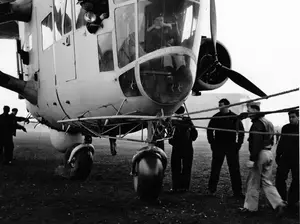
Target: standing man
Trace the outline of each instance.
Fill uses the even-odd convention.
[[[209,194],[214,195],[216,191],[220,173],[221,168],[224,161],[225,155],[228,164],[231,180],[232,188],[234,196],[238,198],[243,197],[242,190],[242,185],[240,172],[239,157],[239,151],[243,143],[244,137],[244,132],[239,132],[239,133],[227,131],[207,129],[207,135],[208,141],[211,146],[212,154],[211,173],[208,186]],[[245,131],[242,122],[238,119],[236,114],[229,110],[229,108],[220,108],[220,112],[219,112],[212,117],[215,117],[209,121],[208,128],[212,128]],[[231,103],[226,99],[224,98],[219,101],[219,107],[223,107]]]
[[[249,115],[253,123],[250,129],[249,139],[248,140],[249,142],[250,160],[253,164],[250,170],[247,180],[246,185],[246,195],[243,208],[240,210],[243,212],[255,212],[258,210],[259,196],[259,192],[260,188],[262,188],[268,200],[273,208],[277,211],[277,215],[281,216],[284,212],[285,204],[279,194],[277,190],[273,185],[270,179],[272,172],[272,164],[273,156],[271,150],[274,142],[274,128],[272,123],[266,119],[265,119],[263,115],[255,114],[260,111],[260,104],[255,102],[247,104],[247,108],[248,112],[253,113]],[[252,132],[265,132],[269,134],[251,133]]]
[[[193,156],[193,147],[192,142],[196,140],[198,136],[198,133],[189,117],[182,117],[182,120],[175,120],[173,123],[175,127],[175,131],[173,137],[168,142],[173,146],[172,150],[171,159],[172,183],[172,187],[171,192],[188,191],[190,186],[191,172],[192,168]],[[183,114],[186,111],[182,105],[175,113],[179,115]]]
[[[24,131],[25,132],[27,132],[25,127],[19,124],[18,123],[18,122],[25,121],[28,123],[29,123],[28,119],[23,117],[17,117],[16,115],[18,111],[18,109],[13,107],[11,115],[10,113],[9,115],[10,127],[8,128],[10,131],[11,132],[6,135],[10,135],[8,137],[9,141],[8,146],[5,150],[5,164],[11,164],[13,159],[13,151],[14,149],[13,136],[16,136],[16,129],[20,129]]]
[[[13,121],[10,115],[9,116],[10,107],[8,106],[4,106],[3,108],[3,112],[0,116],[0,153],[2,162],[3,162],[4,165],[8,164],[12,162],[8,159],[10,154],[11,149],[13,149],[13,139],[12,135],[13,129]]]
[[[297,211],[296,203],[299,202],[299,136],[294,136],[282,135],[278,143],[276,154],[276,162],[278,166],[276,176],[276,187],[279,193],[284,201],[287,197],[288,207],[293,211]],[[281,133],[284,134],[299,134],[299,110],[293,110],[288,112],[289,118],[290,123],[283,126]],[[292,174],[292,182],[288,191],[288,199],[287,196],[287,191],[286,182],[290,169]]]

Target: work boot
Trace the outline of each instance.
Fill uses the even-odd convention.
[[[256,216],[258,213],[258,211],[250,211],[249,209],[245,208],[239,208],[238,211],[238,213],[243,214],[241,215],[245,215],[249,217]]]

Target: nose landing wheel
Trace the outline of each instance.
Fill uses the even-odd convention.
[[[93,161],[92,156],[90,151],[86,150],[81,150],[79,151],[78,151],[69,164],[70,168],[70,179],[73,180],[86,180],[90,173],[92,169]]]

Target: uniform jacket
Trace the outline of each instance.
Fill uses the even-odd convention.
[[[299,161],[299,136],[292,136],[282,135],[280,138],[277,148],[276,153],[276,161],[280,158],[284,158],[288,161],[294,160]],[[299,134],[299,124],[295,125],[296,124],[287,124],[282,127],[282,129],[281,133],[284,134]]]
[[[1,139],[5,140],[6,139],[4,138],[11,137],[13,132],[13,127],[14,125],[12,117],[8,114],[1,114],[0,117],[0,135]]]
[[[272,133],[267,135],[265,134],[260,134],[250,133],[248,141],[249,141],[250,160],[255,162],[258,158],[259,154],[260,151],[264,149],[271,149],[272,146],[274,142],[274,127],[272,123],[263,117],[257,117],[252,120],[252,125],[249,132],[267,132]]]
[[[240,132],[238,135],[238,138],[236,142],[236,132],[230,132],[226,131],[216,130],[207,129],[207,135],[208,141],[210,144],[227,145],[231,145],[235,143],[242,145],[242,144],[244,140],[244,132]],[[216,113],[213,117],[224,116],[231,116],[231,117],[225,118],[221,118],[211,119],[208,125],[209,128],[216,128],[233,130],[237,130],[244,131],[244,128],[242,122],[236,117],[232,117],[237,115],[231,111],[228,112],[230,113],[224,114],[220,112]]]
[[[190,118],[185,117],[184,116],[182,120],[177,120],[173,121],[173,125],[175,126],[175,131],[173,136],[174,137],[170,139],[169,142],[173,147],[181,146],[188,147],[192,147],[192,142],[196,140],[198,136],[198,133],[194,126],[192,120],[191,122]]]

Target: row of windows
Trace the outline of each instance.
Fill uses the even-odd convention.
[[[60,4],[55,5],[54,14],[54,29],[53,31],[52,13],[48,14],[41,23],[42,33],[42,42],[43,50],[47,49],[54,43],[53,32],[55,33],[55,40],[57,41],[61,39],[63,35],[68,33],[72,31],[71,7],[67,8],[70,2],[71,1],[67,0],[67,5],[64,16],[61,12],[64,10],[59,6],[63,0],[56,0],[55,2]],[[98,48],[99,68],[101,72],[114,70],[113,60],[112,45],[112,36],[111,32],[99,35],[98,34],[97,40],[98,44]],[[83,18],[84,13],[80,6],[76,5],[76,29],[77,29],[85,25],[85,21]]]
[[[51,46],[54,41],[53,34],[55,34],[55,40],[58,41],[62,38],[63,35],[67,34],[72,31],[72,13],[71,0],[55,0],[53,13],[54,15],[54,28],[53,30],[52,13],[48,14],[41,23],[42,35],[43,50],[44,50]],[[76,29],[78,29],[86,24],[84,17],[84,11],[79,4],[76,4],[77,0],[73,0],[75,1],[75,23]]]
[[[74,1],[75,11],[75,24],[76,30],[87,24],[84,19],[84,15],[85,11],[82,8],[80,4],[76,4],[78,0],[54,0],[53,15],[50,13],[45,17],[41,24],[42,28],[43,50],[47,49],[49,47],[54,43],[54,39],[59,42],[63,35],[67,34],[72,31],[72,10],[71,1]],[[121,4],[129,0],[114,0],[114,4]],[[52,22],[52,16],[54,15],[54,25]],[[53,30],[53,25],[55,26]],[[53,34],[55,36],[53,39]]]
[[[55,35],[55,40],[58,41],[62,38],[62,36],[72,31],[72,11],[71,0],[54,0],[54,8],[53,12],[54,16],[54,32],[53,30],[52,17],[52,13],[48,14],[41,24],[42,27],[43,49],[44,50],[51,46],[54,42],[53,37],[53,31]],[[84,19],[84,15],[85,11],[82,8],[80,4],[76,4],[78,0],[73,0],[75,8],[75,25],[76,29],[78,29],[87,24]],[[114,4],[121,4],[129,0],[114,0]]]

